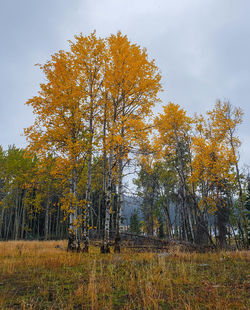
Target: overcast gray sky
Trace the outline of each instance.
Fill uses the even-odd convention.
[[[241,150],[242,163],[250,164],[250,40],[250,0],[244,0],[60,0],[0,0],[0,66],[1,70],[0,81],[0,144],[6,149],[8,145],[13,144],[19,147],[25,146],[25,138],[20,135],[24,128],[32,124],[33,118],[31,109],[24,105],[25,101],[36,94],[43,77],[38,67],[33,66],[37,63],[43,63],[48,60],[51,54],[68,47],[67,40],[72,40],[74,35],[82,32],[85,36],[95,29],[100,36],[106,36],[119,30],[133,42],[147,48],[150,58],[154,58],[163,75],[163,83],[164,91],[161,95],[164,104],[170,101],[177,103],[187,110],[191,116],[194,112],[202,113],[211,108],[217,99],[228,100],[235,106],[240,106],[244,111],[244,123],[240,126],[239,134],[243,143]]]

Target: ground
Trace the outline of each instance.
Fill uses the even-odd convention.
[[[90,247],[90,254],[82,253],[70,253],[65,251],[66,241],[36,241],[28,242],[20,241],[16,242],[0,242],[0,309],[7,309],[145,309],[235,309],[249,309],[250,278],[248,273],[250,269],[250,253],[246,251],[234,252],[207,253],[203,254],[193,253],[182,253],[176,248],[171,250],[167,253],[130,253],[124,249],[121,254],[99,254],[99,248]]]

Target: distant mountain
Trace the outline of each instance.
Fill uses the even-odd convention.
[[[142,221],[142,214],[141,210],[142,202],[142,198],[135,196],[126,196],[126,195],[122,198],[124,198],[124,201],[123,206],[121,212],[122,224],[126,225],[130,225],[130,218],[132,213],[136,210],[138,211],[139,217]]]

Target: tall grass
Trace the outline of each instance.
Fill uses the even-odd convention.
[[[99,248],[90,247],[90,254],[78,254],[65,251],[66,241],[19,242],[0,242],[0,309],[7,309],[193,309],[249,309],[249,255],[248,251],[198,254],[199,253],[182,253],[177,248],[167,253],[136,253],[125,251],[120,254],[99,254]],[[58,244],[62,248],[55,248]]]

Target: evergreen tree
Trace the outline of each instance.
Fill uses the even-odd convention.
[[[130,230],[132,233],[139,234],[141,233],[141,223],[139,218],[139,214],[137,210],[134,210],[130,217]]]

